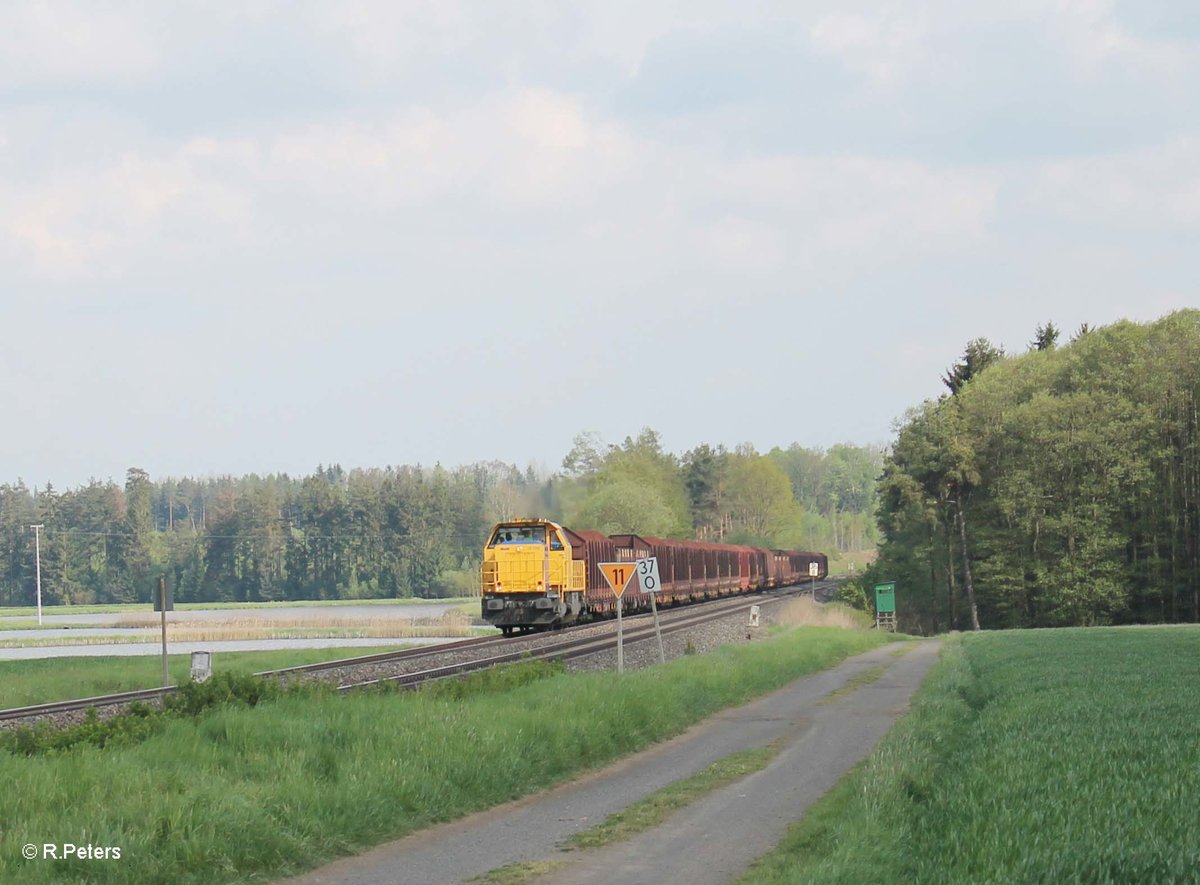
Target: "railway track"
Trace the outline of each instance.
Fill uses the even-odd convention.
[[[522,660],[571,660],[617,648],[616,629],[608,633],[561,640],[533,650],[525,649],[400,675],[338,685],[339,692],[388,682],[409,687],[506,663]],[[745,596],[711,602],[694,611],[689,607],[661,624],[661,632],[665,636],[725,618],[752,605],[780,601],[810,593],[808,588],[790,587],[756,600]],[[654,625],[644,616],[638,616],[638,622],[624,631],[623,640],[626,645],[656,637]]]
[[[343,692],[387,682],[410,687],[519,660],[570,660],[613,649],[616,645],[615,621],[604,621],[565,628],[554,633],[538,633],[515,637],[488,636],[455,641],[434,646],[399,650],[255,673],[261,678],[319,678],[336,670],[353,670],[467,653],[467,658],[449,664],[367,679],[337,677],[337,689]],[[738,595],[660,611],[662,634],[667,635],[715,621],[754,604],[768,604],[810,593],[813,585],[804,584],[759,594]],[[173,685],[0,710],[0,722],[40,719],[89,710],[126,706],[136,702],[153,703],[178,690]],[[630,644],[655,637],[649,614],[628,617],[623,642]],[[826,581],[816,583],[816,591],[826,589],[834,583]]]

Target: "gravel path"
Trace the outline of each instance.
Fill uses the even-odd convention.
[[[558,873],[554,883],[726,883],[754,859],[774,846],[787,826],[801,816],[805,808],[870,751],[877,740],[905,710],[909,699],[936,658],[937,642],[927,642],[912,653],[895,658],[890,645],[844,661],[841,665],[796,681],[768,697],[716,715],[679,736],[593,774],[545,792],[445,825],[435,827],[288,881],[292,885],[450,885],[519,861],[563,860],[575,862]],[[562,852],[558,847],[565,839],[663,787],[695,773],[731,752],[775,742],[786,747],[768,768],[706,797],[641,837],[593,852]],[[857,675],[882,664],[888,671],[880,680],[825,705],[819,701]]]

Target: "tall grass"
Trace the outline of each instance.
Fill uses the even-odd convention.
[[[459,698],[448,692],[372,693],[346,697],[281,697],[250,709],[229,708],[178,721],[133,747],[80,747],[52,756],[18,757],[0,753],[0,780],[8,789],[0,811],[0,881],[42,882],[73,876],[107,882],[227,882],[288,874],[403,833],[525,794],[675,734],[700,718],[887,640],[872,633],[808,627],[768,640],[628,673],[546,674],[507,690],[480,690]],[[24,861],[19,854],[22,843],[84,840],[123,848],[119,862]]]
[[[1200,820],[1195,811],[1200,788],[1200,693],[1192,689],[1200,661],[1200,628],[1030,630],[988,634],[947,642],[943,657],[915,698],[911,714],[886,737],[878,750],[804,817],[778,850],[743,880],[752,883],[818,882],[1193,882],[1200,878]]]

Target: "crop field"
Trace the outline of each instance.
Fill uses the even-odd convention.
[[[320,692],[279,696],[253,707],[221,706],[196,716],[167,720],[153,730],[100,746],[82,745],[28,755],[0,750],[0,782],[6,783],[6,801],[0,804],[0,881],[37,882],[81,878],[96,882],[225,882],[282,876],[423,827],[530,793],[673,735],[706,716],[891,639],[872,632],[808,627],[763,640],[628,673],[564,673],[536,662],[485,673],[420,692],[371,692],[342,697]],[[84,838],[92,845],[122,847],[120,862],[22,860],[21,845]]]
[[[1200,627],[1012,631],[952,639],[913,703],[912,713],[892,730],[874,754],[806,814],[779,849],[744,878],[745,883],[824,882],[1194,882],[1200,879],[1200,819],[1195,812],[1200,787],[1200,692],[1194,687],[1200,667]]]
[[[152,687],[161,684],[161,658],[157,656],[139,657],[97,656],[12,661],[0,663],[0,708],[16,707]],[[279,651],[219,653],[212,656],[213,672],[250,673],[404,648],[403,644],[376,648],[332,648]],[[169,671],[174,682],[179,683],[187,678],[190,670],[190,655],[168,655]]]
[[[291,607],[326,607],[335,608],[340,606],[451,605],[479,604],[476,597],[419,598],[402,598],[343,599],[327,600],[301,600],[266,602],[223,602],[177,603],[174,608],[181,611],[212,610],[226,610],[285,609]],[[148,603],[131,603],[127,604],[95,604],[43,606],[43,616],[56,615],[130,613],[147,612],[153,607]],[[0,606],[0,617],[36,617],[37,609],[32,606]]]

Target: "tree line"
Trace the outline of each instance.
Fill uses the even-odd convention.
[[[874,544],[875,479],[882,463],[882,450],[841,444],[823,452],[794,445],[762,455],[745,445],[732,451],[703,445],[678,457],[663,450],[658,434],[648,429],[614,446],[591,434],[580,434],[559,471],[549,475],[492,460],[456,468],[410,466],[348,470],[322,466],[303,478],[280,475],[154,480],[143,468],[129,468],[123,484],[94,481],[69,491],[28,487],[22,482],[0,485],[0,605],[29,605],[34,601],[36,562],[32,525],[41,523],[40,554],[43,601],[47,604],[147,602],[159,575],[166,575],[179,602],[448,596],[475,593],[481,548],[494,521],[540,515],[576,528],[823,550],[859,550]]]
[[[973,340],[944,378],[947,393],[908,412],[885,464],[879,491],[880,557],[852,591],[864,594],[878,581],[895,580],[901,624],[918,632],[964,629],[1199,621],[1200,609],[1200,310],[1183,310],[1149,324],[1122,322],[1096,330],[1083,326],[1064,347],[1052,323],[1039,328],[1028,352],[1010,356],[984,339]]]

